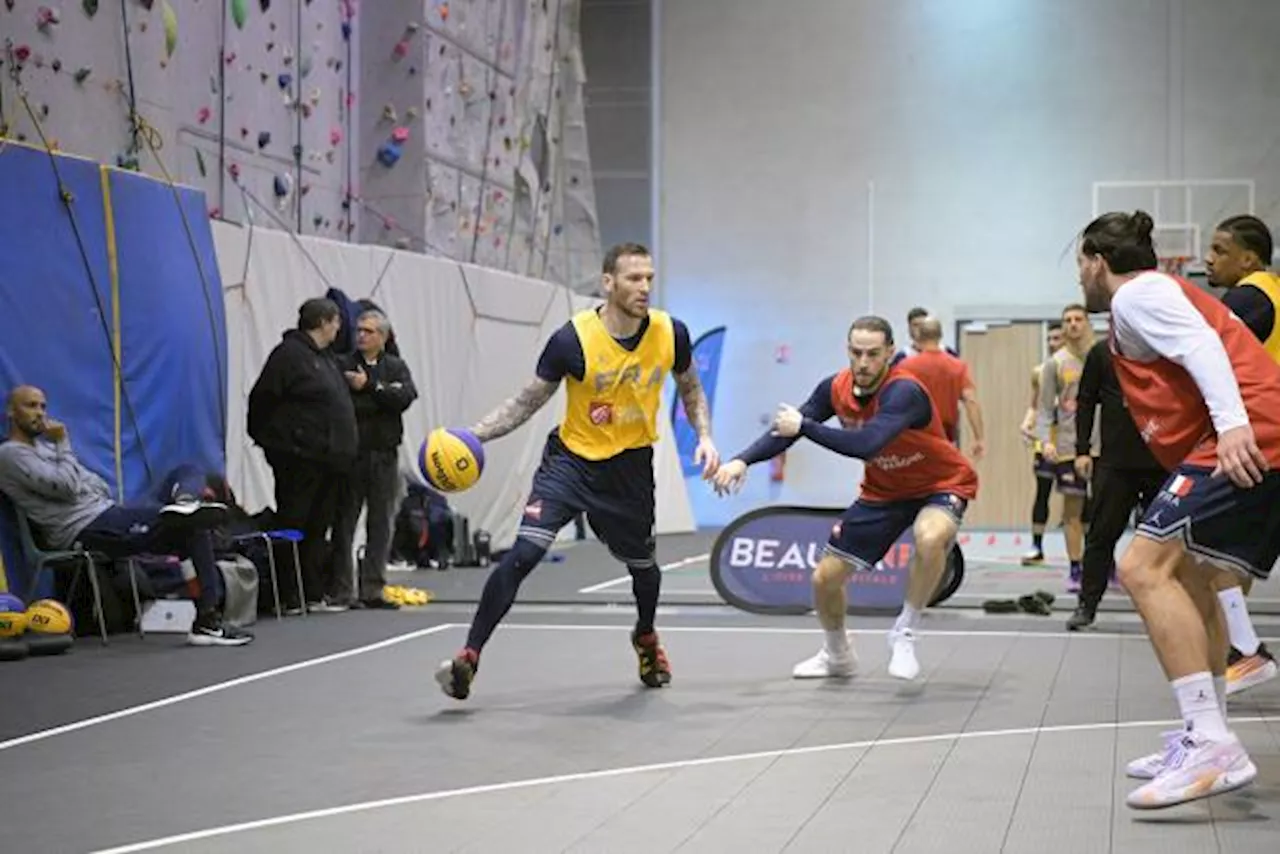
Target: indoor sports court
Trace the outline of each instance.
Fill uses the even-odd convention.
[[[928,614],[918,647],[923,673],[909,685],[887,677],[884,618],[851,618],[862,671],[849,681],[792,681],[789,670],[820,643],[812,618],[749,614],[722,604],[707,574],[711,533],[661,538],[666,584],[659,624],[676,675],[669,689],[642,688],[627,638],[633,615],[619,568],[593,540],[558,547],[528,581],[523,598],[489,645],[470,700],[460,704],[439,692],[430,671],[459,646],[486,572],[477,568],[399,573],[397,580],[432,590],[439,599],[422,609],[259,620],[255,645],[194,658],[175,636],[114,636],[108,648],[82,638],[72,654],[5,671],[20,688],[0,713],[0,761],[8,770],[0,809],[8,849],[68,852],[182,851],[187,852],[646,852],[691,851],[884,852],[1258,852],[1275,851],[1271,819],[1280,807],[1280,689],[1272,682],[1231,701],[1232,717],[1260,772],[1256,784],[1238,793],[1145,815],[1123,807],[1125,762],[1154,749],[1175,712],[1136,615],[1115,595],[1094,631],[1067,635],[1062,626],[1073,597],[1059,596],[1053,615],[984,615],[970,600],[1062,588],[1061,570],[1017,567],[1012,535],[971,535],[964,591]],[[1259,633],[1280,643],[1275,583],[1254,592]]]

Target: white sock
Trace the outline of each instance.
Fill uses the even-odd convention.
[[[1213,680],[1223,720],[1226,721],[1228,717],[1227,706],[1227,680],[1225,676],[1214,676]]]
[[[1225,737],[1229,734],[1221,708],[1213,677],[1208,671],[1187,675],[1171,683],[1183,718],[1187,728],[1215,740]]]
[[[836,630],[825,630],[825,647],[828,653],[835,656],[844,657],[850,653],[850,644],[845,629],[841,628]]]
[[[1249,615],[1242,589],[1238,586],[1217,592],[1227,624],[1231,645],[1245,656],[1254,655],[1258,650],[1260,642]]]
[[[900,632],[906,629],[915,630],[918,625],[920,618],[920,612],[909,604],[904,602],[902,609],[892,629],[894,633]]]

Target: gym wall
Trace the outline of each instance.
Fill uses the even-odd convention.
[[[715,419],[717,440],[726,456],[749,444],[779,401],[802,403],[818,379],[845,365],[844,336],[852,317],[869,311],[886,316],[905,339],[905,312],[918,303],[938,314],[952,346],[956,319],[996,316],[982,308],[1000,305],[1005,317],[1055,317],[1061,306],[1079,298],[1072,240],[1092,214],[1092,186],[1097,180],[1254,179],[1258,214],[1275,222],[1280,192],[1280,68],[1272,38],[1280,26],[1280,5],[1269,0],[1223,0],[1210,4],[1182,0],[973,2],[816,0],[784,9],[762,0],[660,2],[659,232],[656,239],[664,305],[697,329],[728,325]],[[690,490],[700,524],[722,522],[768,500],[837,506],[853,495],[858,466],[803,441],[788,455],[784,485],[771,485],[762,465],[738,499],[721,501],[695,484]],[[1220,217],[1241,212],[1246,200],[1238,193],[1214,199],[1193,212],[1151,211],[1163,220],[1192,216],[1207,234]],[[1117,207],[1153,206],[1152,198],[1139,192],[1111,197]],[[1016,425],[999,423],[988,431],[1013,431]]]

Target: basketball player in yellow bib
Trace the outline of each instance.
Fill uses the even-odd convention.
[[[1280,363],[1280,276],[1267,269],[1273,254],[1273,238],[1267,226],[1255,216],[1242,215],[1228,218],[1217,226],[1205,261],[1208,280],[1213,286],[1228,288],[1222,300],[1257,336],[1273,359]],[[1280,672],[1274,657],[1257,636],[1246,606],[1245,597],[1252,585],[1252,579],[1225,572],[1216,577],[1219,600],[1225,616],[1231,643],[1227,674],[1227,695],[1234,694],[1275,678]]]
[[[539,360],[534,381],[470,429],[482,443],[511,433],[540,409],[564,381],[567,391],[565,417],[550,434],[513,545],[488,577],[464,649],[437,669],[436,678],[446,694],[460,700],[468,697],[484,645],[514,602],[520,583],[537,566],[562,527],[583,512],[612,555],[624,563],[632,577],[638,615],[631,641],[639,662],[639,678],[647,687],[663,687],[671,682],[670,666],[653,624],[662,580],[654,553],[655,492],[652,445],[658,440],[657,418],[667,375],[674,375],[687,418],[699,438],[695,458],[708,479],[719,469],[719,457],[711,438],[709,409],[692,356],[690,337],[686,325],[648,304],[655,271],[647,248],[631,243],[612,247],[604,257],[602,281],[604,305],[578,313],[550,338]]]

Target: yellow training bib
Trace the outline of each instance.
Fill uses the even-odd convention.
[[[1251,285],[1259,289],[1271,301],[1276,320],[1273,323],[1273,327],[1269,336],[1263,343],[1264,347],[1273,360],[1280,362],[1280,275],[1267,271],[1260,271],[1248,275],[1237,284],[1242,285]]]
[[[630,449],[652,446],[658,439],[657,419],[666,378],[673,368],[675,355],[674,327],[669,314],[655,309],[649,310],[649,324],[635,350],[628,351],[612,337],[594,308],[577,313],[571,320],[584,354],[585,369],[582,381],[566,376],[567,406],[559,431],[561,440],[570,451],[587,460],[604,460]]]

